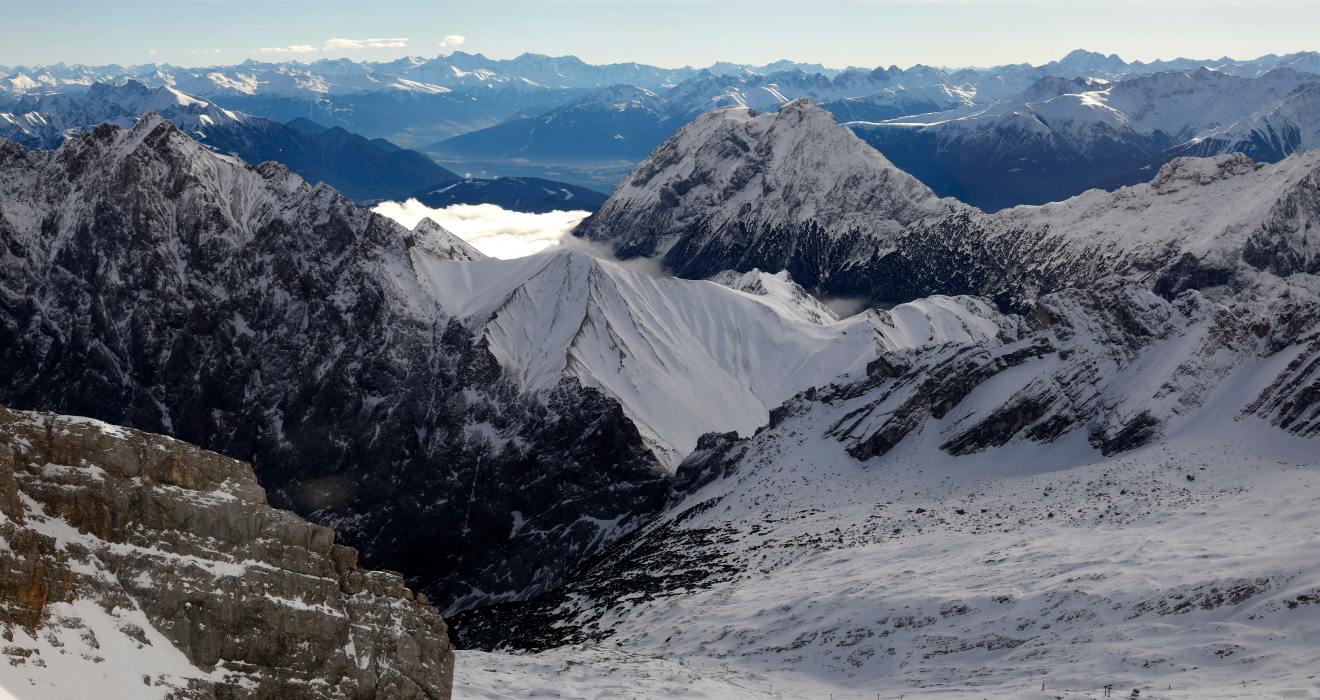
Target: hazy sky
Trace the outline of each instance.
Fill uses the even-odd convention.
[[[953,66],[1048,62],[1075,48],[1118,54],[1125,59],[1255,57],[1264,54],[1320,49],[1320,2],[1313,0],[860,0],[824,1],[735,0],[724,2],[561,0],[467,0],[459,2],[324,0],[276,1],[125,1],[0,0],[0,14],[8,27],[0,44],[0,66],[63,62],[135,64],[161,61],[184,66],[238,63],[248,58],[271,60],[338,58],[389,60],[408,54],[431,57],[454,50],[454,43],[441,47],[447,36],[465,37],[461,50],[506,59],[525,52],[577,56],[591,63],[635,61],[668,67],[705,66],[719,60],[758,64],[784,58],[834,67],[923,64]],[[300,46],[297,52],[256,52]]]

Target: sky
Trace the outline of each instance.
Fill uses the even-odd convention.
[[[64,63],[107,64],[169,63],[184,66],[229,65],[251,58],[274,61],[348,57],[357,60],[390,60],[407,55],[434,56],[459,50],[507,59],[525,52],[576,56],[590,63],[637,62],[667,67],[705,67],[717,61],[757,64],[786,59],[838,68],[920,64],[953,67],[1049,62],[1076,48],[1118,54],[1126,60],[1232,57],[1242,59],[1320,48],[1320,3],[1315,0],[882,0],[677,2],[661,0],[471,0],[456,2],[328,0],[103,0],[95,2],[56,0],[0,0],[0,12],[9,28],[0,44],[0,66]]]

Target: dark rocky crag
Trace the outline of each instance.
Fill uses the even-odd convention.
[[[564,573],[661,506],[669,480],[616,400],[569,380],[536,395],[522,394],[504,373],[482,339],[443,310],[418,279],[414,260],[481,256],[438,226],[409,231],[385,218],[357,208],[328,186],[312,187],[273,162],[253,167],[217,156],[153,114],[128,131],[107,124],[52,151],[32,151],[0,140],[0,401],[17,408],[81,415],[171,436],[252,463],[273,504],[337,529],[345,542],[362,550],[365,564],[404,572],[410,585],[448,610],[535,593],[555,585]]]
[[[1268,366],[1272,377],[1259,394],[1245,393],[1243,403],[1228,405],[1240,421],[1258,420],[1257,430],[1308,438],[1320,437],[1320,306],[1296,306],[1283,310],[1267,328],[1246,321],[1191,289],[1170,302],[1132,282],[1110,281],[1090,289],[1071,289],[1047,295],[1027,314],[997,316],[998,334],[979,342],[936,343],[884,353],[868,365],[865,377],[801,392],[770,413],[770,422],[750,438],[709,432],[677,468],[666,511],[586,563],[561,588],[534,598],[464,611],[451,620],[457,648],[539,650],[569,644],[604,644],[627,637],[630,617],[680,604],[681,598],[742,578],[768,574],[758,563],[757,549],[804,551],[821,545],[821,538],[746,542],[763,527],[807,517],[808,510],[772,511],[726,519],[700,517],[723,512],[748,484],[760,481],[783,462],[800,457],[783,443],[836,442],[881,481],[894,463],[881,459],[904,442],[923,441],[948,455],[962,456],[1030,443],[1050,445],[1079,436],[1102,456],[1111,457],[1154,443],[1197,412],[1221,410],[1214,393],[1245,365]],[[1000,388],[977,393],[977,387],[997,380]],[[1004,391],[1004,378],[1016,373],[1012,391]]]
[[[1290,275],[1320,271],[1314,227],[1320,202],[1315,185],[1320,168],[1314,152],[1292,156],[1278,164],[1262,165],[1237,152],[1208,159],[1180,158],[1165,165],[1150,183],[1112,193],[1096,191],[1041,207],[1019,207],[990,214],[952,200],[937,200],[933,193],[805,99],[786,104],[772,120],[740,107],[717,110],[684,127],[634,170],[601,208],[578,227],[574,234],[611,247],[621,257],[656,257],[679,276],[702,279],[722,270],[788,270],[796,281],[817,293],[898,303],[936,294],[989,296],[1004,310],[1025,314],[1040,296],[1071,287],[1089,287],[1115,275],[1135,279],[1171,301],[1187,289],[1212,290],[1215,299],[1230,294],[1268,314],[1297,299],[1285,287],[1315,295]]]
[[[397,573],[360,570],[357,551],[334,543],[335,532],[269,506],[250,466],[173,439],[77,418],[0,409],[0,613],[9,677],[25,674],[34,687],[60,687],[82,666],[105,664],[103,696],[122,697],[121,675],[145,697],[265,699],[281,698],[442,700],[450,697],[455,662],[445,623],[423,594],[414,596]],[[162,637],[187,659],[176,665]],[[141,664],[140,677],[125,668]]]

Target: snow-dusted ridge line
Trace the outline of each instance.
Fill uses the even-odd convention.
[[[564,571],[656,508],[664,490],[664,472],[617,401],[568,378],[531,395],[515,386],[481,341],[449,315],[418,277],[418,268],[441,257],[482,260],[481,254],[437,225],[423,222],[410,231],[387,218],[355,207],[328,185],[313,187],[277,164],[250,165],[216,155],[155,114],[147,114],[129,130],[106,124],[51,151],[34,151],[0,140],[0,263],[5,297],[31,302],[0,305],[13,339],[0,354],[0,400],[19,407],[44,406],[174,435],[253,462],[275,505],[308,515],[364,547],[375,566],[409,572],[409,582],[447,608],[534,594],[555,584]],[[521,491],[510,484],[541,478],[540,490]],[[509,532],[514,511],[526,514],[524,530]]]
[[[997,331],[982,338],[886,352],[862,379],[801,393],[775,411],[771,424],[749,440],[711,434],[679,468],[669,509],[553,594],[517,607],[466,613],[451,621],[461,647],[545,650],[533,655],[468,652],[460,668],[460,685],[476,697],[493,683],[473,667],[496,668],[505,687],[563,692],[572,686],[537,667],[537,663],[584,663],[574,682],[598,688],[605,665],[625,692],[676,693],[710,687],[719,678],[757,685],[727,697],[757,697],[771,686],[785,696],[1047,697],[1096,698],[1107,683],[1155,698],[1315,697],[1316,622],[1320,617],[1319,521],[1314,506],[1320,495],[1320,400],[1297,390],[1320,383],[1320,307],[1291,309],[1265,332],[1191,290],[1169,302],[1129,282],[1049,294],[1027,317],[990,313]],[[674,660],[663,676],[643,672],[641,658]],[[602,648],[638,656],[605,660]],[[1291,396],[1262,410],[1262,397]]]
[[[421,222],[411,231],[382,216],[358,209],[327,186],[313,187],[276,164],[252,166],[213,154],[157,115],[147,114],[129,130],[107,124],[47,152],[0,141],[0,216],[7,289],[40,303],[0,309],[23,342],[9,350],[4,399],[22,405],[42,404],[190,438],[208,447],[249,457],[269,484],[273,502],[334,526],[389,569],[410,571],[411,583],[451,609],[533,595],[555,585],[560,575],[661,506],[671,470],[710,429],[749,435],[769,420],[769,410],[801,390],[860,375],[881,350],[982,337],[985,306],[968,298],[934,299],[827,323],[826,310],[786,277],[738,278],[745,292],[712,282],[650,277],[566,249],[516,260],[488,259],[432,222]],[[85,303],[99,303],[101,322],[75,338],[60,334],[87,314]],[[115,236],[130,224],[95,212],[144,212],[134,235]],[[138,289],[143,268],[162,271],[148,289]],[[70,271],[93,262],[103,272],[88,279]],[[148,317],[140,313],[144,296],[164,310]],[[542,490],[514,489],[531,478]],[[40,353],[61,346],[58,361]],[[450,542],[437,559],[433,542]]]
[[[823,385],[862,372],[879,351],[984,336],[986,305],[972,299],[932,299],[839,320],[792,282],[765,274],[759,283],[766,294],[748,293],[710,282],[654,278],[575,251],[560,251],[511,260],[418,263],[424,282],[447,313],[480,331],[494,354],[524,391],[544,391],[568,375],[617,399],[672,467],[695,447],[698,436],[709,431],[751,433],[767,421],[770,409],[804,388]]]
[[[1218,155],[1204,160],[1180,158],[1164,165],[1152,182],[1109,192],[1096,190],[1042,206],[1020,206],[990,215],[952,200],[941,200],[807,100],[798,100],[772,116],[732,107],[707,114],[684,128],[635,169],[605,204],[574,233],[610,246],[622,257],[655,257],[682,276],[705,277],[721,270],[786,270],[811,290],[897,302],[935,294],[974,294],[990,297],[1005,308],[1024,310],[1043,294],[1073,286],[1086,286],[1115,275],[1138,279],[1170,298],[1186,288],[1198,288],[1246,313],[1268,313],[1294,301],[1316,298],[1315,274],[1320,271],[1319,195],[1315,190],[1320,164],[1316,151],[1293,155],[1277,163],[1260,164],[1241,154]]]

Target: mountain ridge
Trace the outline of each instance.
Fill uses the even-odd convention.
[[[1310,299],[1316,292],[1308,277],[1293,278],[1293,272],[1315,273],[1311,227],[1317,203],[1307,184],[1317,176],[1318,152],[1293,155],[1276,164],[1258,164],[1238,152],[1206,159],[1181,158],[1165,165],[1153,182],[1110,193],[1095,189],[1068,200],[1036,207],[1022,206],[988,214],[954,200],[942,200],[861,141],[807,99],[787,105],[781,114],[811,113],[808,131],[791,138],[772,131],[739,133],[737,145],[728,141],[735,129],[698,128],[726,118],[730,125],[775,117],[737,108],[714,113],[679,132],[634,172],[603,206],[573,233],[610,247],[620,257],[654,257],[683,276],[706,277],[708,269],[788,269],[795,279],[819,293],[900,302],[935,294],[973,294],[991,297],[1005,309],[1025,311],[1037,297],[1069,286],[1087,286],[1111,275],[1139,278],[1169,299],[1187,288],[1201,289],[1214,298],[1231,296],[1241,301],[1238,313],[1266,313],[1295,294]],[[828,195],[829,187],[775,185],[779,173],[763,168],[744,168],[753,153],[793,153],[795,139],[811,144],[834,143],[858,154],[849,188],[878,177],[909,183],[910,203],[893,210],[911,212],[882,227],[881,216],[867,216],[868,227],[853,229],[838,224],[870,212],[869,199]],[[816,168],[818,172],[838,173],[841,166],[804,160],[783,168]],[[1233,204],[1247,189],[1256,193],[1246,209]],[[797,201],[789,212],[778,204]]]

